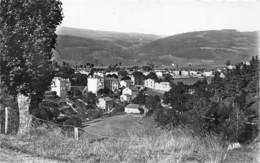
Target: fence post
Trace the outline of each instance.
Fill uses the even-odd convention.
[[[0,135],[2,132],[2,124],[3,120],[4,119],[0,118]],[[1,103],[0,105],[0,111],[1,113],[4,109],[4,107]]]
[[[8,107],[5,107],[5,134],[7,134],[8,130]]]
[[[78,139],[78,135],[79,137],[78,132],[78,128],[76,127],[74,127],[74,137],[77,141]]]

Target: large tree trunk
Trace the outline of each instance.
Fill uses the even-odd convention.
[[[18,94],[17,97],[18,106],[19,110],[19,125],[18,134],[23,134],[29,131],[31,124],[31,120],[32,118],[30,114],[29,115],[30,98],[27,96],[21,95],[23,94]]]

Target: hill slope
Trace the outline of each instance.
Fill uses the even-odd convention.
[[[224,64],[227,59],[234,63],[240,62],[244,60],[248,60],[252,56],[257,55],[257,40],[258,40],[256,32],[239,32],[235,30],[225,30],[215,31],[211,31],[207,31],[193,32],[176,35],[154,41],[150,43],[140,47],[136,49],[136,53],[137,57],[141,60],[149,58],[149,60],[159,62],[165,64],[170,63],[183,64],[187,63],[200,64]]]
[[[158,37],[160,36],[131,33],[125,33],[109,32],[86,30],[79,30],[68,28],[63,28],[57,32],[59,34],[57,42],[57,52],[55,56],[57,60],[69,62],[73,64],[83,64],[89,62],[100,65],[106,65],[120,62],[124,64],[146,64],[147,62],[151,62],[155,64],[190,64],[188,63],[197,64],[215,65],[224,64],[229,59],[231,63],[235,63],[247,60],[252,56],[257,55],[257,39],[258,41],[257,32],[241,32],[234,30],[217,30],[193,32],[179,34],[164,38]]]
[[[56,60],[60,61],[64,61],[68,62],[72,64],[84,64],[88,62],[100,65],[104,64],[104,65],[122,62],[122,63],[126,63],[131,57],[129,50],[128,51],[129,47],[134,47],[143,45],[159,38],[159,36],[146,34],[130,33],[124,33],[104,31],[87,30],[83,29],[67,28],[64,27],[57,30],[58,37],[57,42],[57,47],[55,52],[55,56]]]
[[[125,50],[121,47],[114,43],[115,42],[104,40],[97,40],[91,39],[72,36],[66,35],[60,35],[58,36],[56,52],[55,56],[56,60],[60,61],[64,61],[68,62],[72,64],[78,64],[93,63],[97,65],[97,64],[116,63],[120,62],[124,60],[124,58],[127,58],[127,54]]]
[[[110,32],[112,31],[99,31],[95,30],[81,29],[65,27],[62,27],[57,30],[57,34],[60,35],[66,35],[85,38],[90,39],[111,41],[119,46],[124,47],[130,47],[136,45],[140,45],[151,42],[152,41],[160,38],[160,36],[150,34],[132,33]]]

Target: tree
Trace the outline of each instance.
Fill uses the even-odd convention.
[[[121,71],[118,71],[118,76],[120,76],[122,78],[126,77],[128,75],[127,71],[123,70],[119,70]]]
[[[177,125],[182,124],[187,125],[199,133],[204,134],[208,132],[212,132],[221,136],[226,140],[244,143],[248,143],[255,139],[259,130],[258,99],[257,97],[259,88],[259,65],[257,57],[253,57],[249,64],[240,63],[236,65],[236,68],[225,72],[225,78],[220,78],[220,75],[217,71],[211,83],[207,83],[206,80],[199,81],[190,87],[179,83],[176,85],[172,83],[172,89],[164,94],[164,102],[171,105],[173,109],[166,109],[155,114],[156,119],[159,123],[164,125],[168,124]],[[188,89],[193,89],[195,92],[191,94],[189,93]],[[149,103],[151,103],[151,99]]]
[[[174,109],[181,112],[185,111],[187,109],[185,103],[189,100],[189,96],[190,96],[188,93],[188,86],[184,85],[181,81],[181,84],[180,82],[176,84],[178,85],[172,85],[172,89],[164,94],[164,103],[169,103],[172,107]]]
[[[136,97],[134,98],[132,102],[135,104],[137,104],[144,105],[145,103],[145,96],[146,96],[144,91],[142,91],[144,90],[140,91]]]
[[[94,93],[90,92],[89,91],[86,95],[86,99],[83,101],[87,102],[88,106],[88,108],[92,109],[95,108],[97,101],[97,97]]]
[[[63,62],[61,66],[58,66],[59,71],[56,73],[56,77],[57,76],[64,78],[70,78],[70,76],[74,74],[75,71],[74,70],[68,63],[64,62]]]
[[[136,86],[137,85],[143,85],[144,84],[145,76],[142,72],[138,71],[135,71],[133,74]]]
[[[25,0],[15,0],[11,1],[7,0],[1,0],[0,3],[0,47],[0,69],[1,79],[8,93],[16,97],[20,97],[19,94],[29,98],[23,98],[22,101],[18,99],[18,105],[23,103],[25,101],[30,104],[30,110],[37,108],[39,103],[43,97],[44,92],[49,88],[54,74],[51,61],[52,55],[52,51],[55,47],[56,39],[57,36],[55,32],[56,28],[61,22],[63,17],[62,14],[61,2],[58,0],[35,0],[31,1]],[[29,109],[26,105],[24,109]],[[27,111],[19,113],[21,115]],[[19,118],[27,118],[21,116]],[[20,126],[21,129],[24,126]]]
[[[172,74],[166,73],[168,74],[163,74],[164,81],[166,82],[170,82],[171,84],[172,80],[174,80],[172,76],[170,75]]]
[[[79,73],[75,73],[70,75],[70,80],[72,85],[85,86],[87,85],[87,79],[88,75]]]
[[[160,97],[158,95],[152,96],[153,95],[149,95],[145,97],[145,105],[148,110],[149,115],[150,114],[154,112],[154,110],[155,110],[161,106],[159,106],[160,104]]]
[[[102,95],[109,96],[113,94],[113,92],[108,88],[102,88],[104,89],[99,89],[97,92],[98,95]]]
[[[150,78],[156,81],[159,81],[159,79],[156,74],[155,72],[150,72],[146,77],[146,79]]]

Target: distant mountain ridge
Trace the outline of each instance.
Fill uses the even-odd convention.
[[[234,30],[219,30],[201,31],[179,34],[163,38],[159,36],[146,34],[113,32],[88,30],[68,28],[62,28],[57,31],[58,36],[56,52],[55,56],[57,60],[66,61],[75,64],[83,64],[89,62],[100,65],[107,65],[120,62],[127,65],[136,64],[144,64],[148,63],[161,64],[204,64],[216,65],[223,64],[228,60],[235,63],[247,60],[252,56],[257,55],[258,44],[258,36],[257,32],[241,32]]]
[[[242,61],[247,60],[258,53],[258,36],[257,32],[239,32],[235,30],[212,30],[208,31],[204,31],[192,32],[175,35],[168,37],[156,40],[152,42],[138,48],[135,53],[142,58],[148,58],[152,61],[156,59],[165,64],[166,63],[185,64],[183,63],[204,64],[224,64],[226,60],[230,60],[233,63],[237,63]]]
[[[85,38],[90,39],[101,40],[112,41],[120,45],[128,47],[130,46],[144,44],[142,43],[147,43],[154,40],[161,38],[161,36],[154,35],[152,34],[132,33],[113,32],[111,31],[101,31],[85,29],[81,29],[66,27],[62,27],[57,30],[57,34],[60,35],[68,35],[72,36]]]

